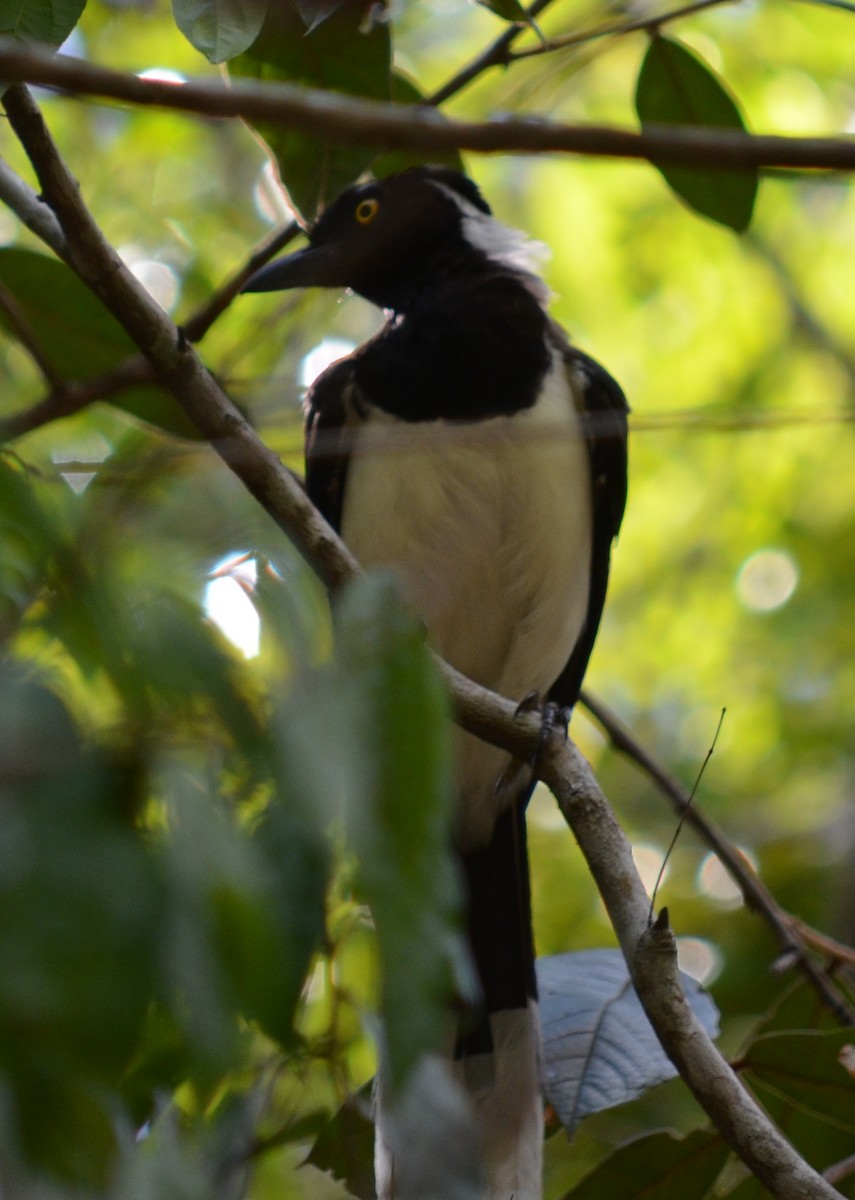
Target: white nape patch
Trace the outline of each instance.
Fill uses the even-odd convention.
[[[522,231],[504,224],[492,216],[483,212],[452,189],[442,184],[437,184],[455,203],[461,212],[463,220],[463,234],[468,243],[492,261],[521,275],[526,286],[543,306],[552,299],[552,293],[539,274],[552,252],[547,245],[530,237]]]

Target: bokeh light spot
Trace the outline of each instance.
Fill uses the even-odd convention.
[[[697,885],[700,892],[722,908],[734,908],[742,905],[742,893],[715,853],[708,853],[701,863],[697,875]],[[746,860],[750,866],[756,870],[757,865],[752,855],[740,846],[738,851]]]
[[[677,938],[678,964],[680,969],[703,985],[709,985],[718,975],[722,969],[723,961],[721,952],[715,944],[705,939],[690,937]]]
[[[736,582],[737,595],[745,607],[755,612],[771,612],[781,607],[792,597],[798,582],[799,574],[796,562],[790,554],[779,550],[762,549],[750,556],[740,567]]]
[[[255,559],[244,555],[228,555],[213,570],[205,589],[204,608],[208,617],[231,643],[249,659],[259,654],[260,636],[260,617],[249,595],[257,580],[257,565]]]
[[[307,388],[311,386],[315,380],[329,365],[352,352],[355,347],[355,343],[342,338],[326,337],[301,359],[299,370],[299,382],[302,387]]]

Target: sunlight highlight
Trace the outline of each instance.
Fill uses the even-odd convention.
[[[238,556],[226,556],[213,570],[206,586],[203,604],[206,614],[229,641],[247,658],[258,656],[260,644],[260,617],[249,595],[257,580],[257,565],[255,559],[242,554]]]

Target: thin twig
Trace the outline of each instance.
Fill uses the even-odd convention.
[[[739,3],[739,0],[695,0],[676,9],[639,18],[635,20],[607,22],[589,29],[563,35],[556,35],[548,39],[546,44],[508,53],[507,59],[509,63],[588,43],[595,40],[610,36],[617,37],[627,34],[654,29],[704,10],[725,4]]]
[[[429,97],[427,103],[435,107],[440,105],[461,91],[483,73],[492,67],[505,65],[509,62],[511,45],[526,30],[524,25],[510,25],[496,40]],[[541,13],[553,0],[534,0],[527,10],[527,17],[531,20]]]
[[[141,355],[135,353],[108,370],[83,381],[65,381],[56,371],[49,375],[46,362],[38,363],[50,386],[50,391],[27,409],[0,420],[0,444],[14,439],[54,421],[74,415],[95,402],[108,400],[134,386],[157,381],[153,366]],[[216,320],[226,311],[247,278],[292,241],[300,229],[296,222],[290,222],[265,239],[250,255],[244,264],[225,281],[183,325],[184,336],[192,343],[200,342]],[[0,184],[5,183],[5,198],[9,206],[24,221],[34,202],[55,221],[51,212],[8,167],[4,173],[0,171]],[[37,343],[34,335],[27,338],[23,325],[19,324],[14,331],[35,357]],[[0,284],[0,304],[10,316],[15,300]],[[66,253],[65,241],[52,236],[48,244]],[[57,224],[54,233],[61,233]]]
[[[50,359],[23,310],[13,294],[4,284],[0,283],[0,307],[8,325],[17,338],[27,351],[48,385],[56,392],[63,392],[65,385],[64,379]]]
[[[838,1185],[855,1174],[855,1154],[854,1154],[826,1168],[823,1172],[823,1176],[828,1182],[834,1186]]]
[[[708,764],[714,752],[721,730],[726,712],[723,708],[711,743],[699,769],[692,787],[687,797],[685,805],[680,813],[671,841],[666,851],[653,888],[650,905],[650,919],[652,923],[658,890],[661,884],[666,867],[676,845],[694,801],[699,786]]]
[[[182,326],[185,335],[191,343],[199,343],[218,318],[226,311],[249,277],[294,240],[300,232],[300,226],[293,220],[275,231],[258,246],[236,272],[232,274]]]
[[[71,381],[63,382],[59,388],[54,389],[29,408],[0,420],[0,443],[12,440],[53,421],[74,415],[94,402],[109,399],[133,386],[152,382],[156,377],[150,363],[141,355],[137,354],[129,357],[113,368],[81,383]]]
[[[289,84],[236,80],[229,86],[209,80],[176,84],[114,71],[66,55],[54,57],[34,50],[10,49],[0,45],[0,78],[63,88],[74,93],[213,116],[268,120],[289,128],[298,128],[337,142],[435,152],[464,149],[486,153],[525,153],[565,152],[591,156],[651,160],[657,163],[726,168],[774,167],[807,170],[855,171],[855,138],[795,137],[750,134],[723,128],[684,126],[651,126],[640,132],[597,125],[565,124],[537,118],[504,116],[485,122],[450,120],[431,107],[372,101]]]
[[[689,803],[689,797],[682,785],[661,766],[637,740],[613,711],[583,688],[580,699],[585,707],[606,732],[613,747],[639,766],[671,802],[677,812],[699,835],[714,852],[738,887],[748,908],[761,914],[777,938],[782,954],[790,956],[817,992],[828,1009],[843,1026],[855,1025],[855,1012],[842,999],[826,973],[812,960],[793,920],[778,904],[774,897],[741,853],[710,818]]]

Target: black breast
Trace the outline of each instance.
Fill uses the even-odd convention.
[[[380,334],[353,355],[354,376],[363,394],[375,405],[408,422],[443,419],[468,421],[516,413],[533,406],[550,363],[547,317],[537,299],[519,278],[496,272],[468,279],[454,278],[441,285],[429,287],[403,315],[393,316]]]

